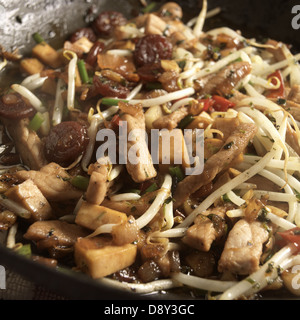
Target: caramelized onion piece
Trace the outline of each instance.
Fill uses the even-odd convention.
[[[105,97],[107,97],[126,98],[127,96],[130,92],[130,90],[124,86],[123,86],[117,82],[107,78],[103,77],[94,76],[93,81],[95,89],[95,91]]]

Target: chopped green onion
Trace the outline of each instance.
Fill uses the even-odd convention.
[[[285,105],[286,103],[286,99],[280,98],[279,97],[276,103],[280,105]]]
[[[33,118],[31,120],[28,127],[32,130],[37,131],[39,130],[41,126],[44,121],[44,118],[42,113],[38,112],[37,112]]]
[[[148,187],[144,192],[145,193],[152,192],[158,189],[158,187],[156,183],[154,183]]]
[[[300,194],[295,188],[294,190],[295,194],[298,201],[300,201]]]
[[[223,202],[228,202],[226,203],[230,202],[231,202],[231,201],[228,196],[227,194],[224,194],[221,198]]]
[[[71,184],[75,187],[81,190],[86,191],[88,187],[89,181],[89,179],[90,178],[79,175],[76,175],[78,176],[74,176],[70,181]]]
[[[184,40],[178,40],[176,43],[177,47],[178,46],[184,43],[186,41]]]
[[[184,179],[184,175],[180,167],[178,166],[174,167],[169,167],[169,172],[171,175],[172,176],[177,178],[179,180],[177,181],[182,181]]]
[[[41,35],[37,32],[32,35],[32,36],[36,43],[39,44],[45,42],[45,41]]]
[[[237,62],[241,62],[242,60],[242,58],[240,57],[233,61],[234,63]]]
[[[133,193],[140,194],[141,192],[141,190],[137,189],[130,189],[125,192],[127,193]]]
[[[85,63],[83,60],[79,60],[77,63],[78,69],[80,76],[81,79],[84,84],[88,83],[90,79],[89,78],[86,68]]]
[[[29,257],[30,257],[32,252],[31,253],[31,248],[30,244],[26,244],[24,245],[23,245],[16,250],[17,253],[24,256]]]
[[[185,68],[186,64],[186,60],[180,60],[182,61],[178,61],[177,63],[179,67],[183,70]]]
[[[178,128],[183,129],[187,127],[194,119],[194,116],[190,115],[188,115],[180,121],[178,125]]]
[[[148,13],[154,10],[156,6],[156,3],[154,2],[152,2],[149,4],[144,8],[142,10],[143,13]]]
[[[158,89],[162,89],[162,84],[159,82],[150,82],[152,83],[147,83],[146,85],[146,89],[151,90]]]
[[[120,99],[108,98],[103,98],[101,102],[106,105],[111,106],[117,106],[119,101],[128,102],[129,100]]]
[[[171,196],[165,200],[164,203],[164,204],[168,204],[172,201],[174,201],[174,200]]]

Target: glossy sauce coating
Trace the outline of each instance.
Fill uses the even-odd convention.
[[[77,159],[79,156],[83,154],[88,144],[89,140],[86,128],[77,122],[73,121],[67,121],[63,122],[52,128],[49,134],[45,139],[45,153],[46,159],[50,162],[55,162],[63,166],[67,166]]]
[[[36,112],[36,111],[33,106],[20,95],[21,94],[15,93],[10,93],[3,95],[0,99],[0,116],[7,119],[18,120],[16,119],[21,119],[29,117],[29,118],[33,116]]]

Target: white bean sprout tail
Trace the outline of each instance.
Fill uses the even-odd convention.
[[[236,284],[236,282],[232,281],[225,281],[208,279],[190,275],[188,275],[181,273],[173,273],[172,278],[180,283],[199,289],[208,291],[217,292],[223,292]]]
[[[4,69],[8,62],[7,59],[4,58],[2,62],[0,62],[0,71]]]
[[[97,132],[99,125],[106,119],[113,115],[119,111],[119,107],[117,106],[111,106],[111,107],[104,111],[100,114],[96,114],[91,116],[90,125],[88,129],[89,143],[81,163],[83,170],[87,172],[88,170],[88,166],[90,162],[93,152],[94,149]],[[139,84],[131,91],[127,97],[128,100],[134,98],[137,93],[141,90],[143,84]]]
[[[24,79],[21,83],[21,85],[25,87],[29,90],[32,91],[36,89],[41,87],[44,84],[45,80],[49,77],[41,77],[39,72],[35,74],[31,75]]]
[[[195,37],[199,38],[202,33],[203,28],[207,12],[207,0],[203,0],[202,10],[201,11],[196,21],[196,23],[194,27],[193,32],[195,36]]]
[[[239,58],[245,59],[245,54],[249,54],[253,51],[251,47],[247,47],[242,49],[241,49],[234,52],[223,58],[211,66],[202,69],[196,73],[195,72],[194,79],[196,79],[214,73],[221,69],[233,61]]]
[[[65,50],[64,53],[65,56],[68,57],[68,54],[72,56],[68,66],[68,85],[67,102],[67,106],[69,110],[74,110],[75,100],[75,81],[76,77],[77,59],[78,61],[77,56],[74,52],[67,50]]]
[[[145,107],[150,107],[156,105],[161,105],[174,100],[180,99],[184,97],[193,95],[195,93],[195,89],[193,87],[189,87],[184,89],[165,94],[165,95],[155,98],[136,100],[130,100],[129,103],[132,104],[136,104],[140,103]]]
[[[155,216],[164,203],[165,201],[170,195],[172,183],[172,179],[170,175],[168,173],[165,177],[164,181],[160,190],[159,190],[155,199],[151,205],[145,213],[140,217],[136,220],[136,222],[139,228],[140,229],[146,226]]]
[[[90,125],[88,129],[89,142],[81,163],[82,169],[87,172],[88,170],[88,166],[90,162],[93,152],[96,138],[99,122],[99,121],[97,118],[93,117],[92,118]]]
[[[18,228],[18,223],[16,222],[10,227],[7,238],[6,243],[6,247],[12,249],[15,247],[16,243],[16,236]]]
[[[62,79],[58,79],[56,90],[55,102],[53,110],[52,123],[53,125],[57,125],[60,123],[61,123],[63,113],[64,101],[62,97],[62,93],[64,89],[64,84]]]
[[[112,232],[113,227],[114,227],[118,224],[106,224],[99,226],[93,233],[89,234],[86,238],[88,238],[96,236],[101,234],[110,233]]]
[[[258,270],[243,280],[238,283],[227,290],[220,296],[219,300],[233,300],[238,298],[243,295],[247,295],[257,292],[266,287],[270,280],[275,279],[278,275],[278,267],[283,261],[291,256],[295,250],[295,248],[291,246],[286,246],[279,251]]]
[[[107,278],[103,278],[99,280],[101,283],[109,285],[111,287],[115,287],[115,288],[127,291],[139,293],[152,293],[157,291],[166,290],[182,286],[182,284],[178,282],[174,279],[166,279],[158,280],[146,283],[145,284],[141,283],[132,283],[122,282],[115,280]]]
[[[246,181],[258,173],[262,168],[266,166],[269,161],[273,158],[278,147],[277,145],[275,150],[268,152],[262,159],[247,170],[246,170],[224,185],[215,191],[209,196],[193,211],[190,214],[182,223],[177,226],[181,228],[190,226],[193,222],[197,215],[206,210],[218,199],[223,195],[229,192],[235,188],[240,184]]]
[[[254,116],[256,122],[258,126],[263,125],[269,133],[274,141],[270,149],[261,160],[228,182],[208,196],[182,223],[177,226],[180,227],[187,227],[192,224],[196,216],[202,212],[206,210],[218,199],[223,195],[233,190],[240,184],[246,181],[258,173],[265,168],[269,161],[273,159],[277,152],[279,148],[283,147],[286,148],[283,144],[282,140],[278,132],[275,128],[271,121],[258,110],[253,110],[247,107],[242,108],[242,110],[250,116]]]
[[[13,84],[11,87],[12,89],[24,97],[28,99],[31,104],[37,111],[42,113],[46,111],[46,109],[43,105],[40,99],[35,96],[32,92],[25,87],[21,85],[17,84]]]

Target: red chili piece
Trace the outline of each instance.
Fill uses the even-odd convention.
[[[281,70],[278,70],[268,76],[267,78],[269,79],[273,78],[270,82],[275,85],[277,84],[277,82],[274,78],[276,77],[278,80],[279,78],[280,85],[278,89],[271,89],[267,92],[266,96],[270,99],[273,98],[277,99],[280,98],[284,98],[285,96],[284,79],[283,81],[282,73],[279,71]]]
[[[213,97],[197,100],[201,103],[203,103],[203,111],[210,112],[218,111],[221,112],[226,112],[229,108],[233,108],[235,105],[234,103],[223,97],[216,95],[211,96]]]
[[[283,241],[283,245],[292,244],[297,248],[297,253],[299,253],[300,251],[300,228],[298,227],[297,227],[281,232],[276,233],[281,237]]]
[[[225,112],[226,111],[230,108],[234,107],[235,104],[232,102],[223,97],[217,95],[213,95],[212,98],[214,101],[213,108],[217,111]]]
[[[119,115],[117,114],[116,116],[115,114],[111,120],[111,126],[113,130],[117,130],[120,124],[120,120],[121,120]]]
[[[204,99],[198,99],[199,102],[203,104],[203,108],[202,111],[209,112],[210,112],[213,110],[211,109],[214,104],[214,100],[211,98],[206,98]]]

